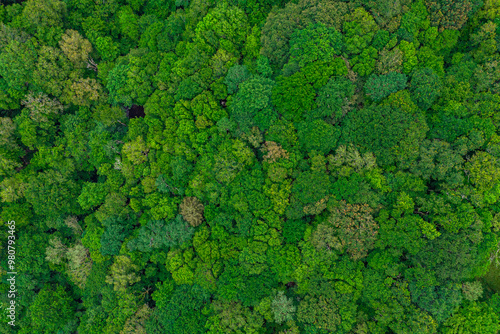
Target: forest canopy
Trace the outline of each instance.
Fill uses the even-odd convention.
[[[0,289],[0,333],[41,334],[194,334],[198,333],[297,334],[427,333],[496,334],[500,332],[500,2],[496,0],[174,0],[0,0]],[[15,269],[15,325],[8,316],[12,300],[11,268]]]

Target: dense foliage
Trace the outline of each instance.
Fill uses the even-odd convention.
[[[8,306],[7,221],[16,220],[16,327],[1,313],[0,332],[30,334],[176,333],[304,333],[308,334],[415,333],[500,333],[500,294],[483,278],[498,258],[500,232],[500,2],[495,0],[246,0],[25,0],[3,0],[0,9],[0,170],[1,264],[0,305],[3,311]]]

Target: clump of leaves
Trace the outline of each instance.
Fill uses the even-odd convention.
[[[483,293],[483,289],[481,284],[478,280],[473,282],[466,282],[462,284],[462,291],[464,298],[471,301],[475,301],[481,297]]]
[[[293,305],[292,300],[285,296],[283,291],[279,291],[273,300],[271,304],[271,308],[274,315],[275,321],[279,324],[293,320],[293,315],[297,308]]]
[[[202,222],[204,217],[203,216],[204,207],[202,203],[195,197],[185,197],[180,205],[180,212],[183,217],[190,225],[194,227],[199,226]]]

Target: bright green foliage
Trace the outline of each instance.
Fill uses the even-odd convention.
[[[156,53],[149,52],[145,49],[136,49],[131,51],[127,58],[120,58],[117,64],[108,74],[106,87],[110,93],[110,102],[114,104],[122,104],[128,107],[135,103],[139,105],[144,105],[149,97],[155,91],[155,85],[152,76],[157,72],[159,59]]]
[[[116,42],[115,42],[108,36],[104,37],[97,37],[97,38],[95,42],[95,47],[96,49],[99,53],[102,59],[106,61],[111,61],[115,59],[119,54],[119,48]]]
[[[361,76],[368,76],[373,72],[378,54],[376,49],[370,46],[362,51],[361,54],[357,55],[352,59],[351,64],[353,66],[353,70]]]
[[[78,198],[78,202],[82,208],[86,210],[97,206],[103,203],[105,199],[106,195],[106,190],[107,190],[105,185],[101,183],[85,183],[82,188],[82,192]]]
[[[479,191],[486,191],[492,189],[497,183],[500,176],[499,171],[500,171],[495,158],[489,154],[485,152],[477,152],[470,160],[465,166],[466,170],[470,176],[470,180],[475,186]]]
[[[498,317],[498,313],[493,310],[489,305],[483,302],[469,302],[464,305],[450,318],[444,323],[443,333],[449,334],[462,333],[497,333],[500,329],[500,322]]]
[[[378,102],[391,94],[403,89],[406,87],[407,79],[406,75],[400,73],[394,72],[389,72],[388,74],[380,75],[371,75],[365,84],[365,90],[367,95],[371,97],[374,101]]]
[[[415,45],[406,41],[402,41],[399,46],[400,49],[403,53],[403,73],[407,74],[411,72],[416,65],[417,67],[418,61],[416,54]]]
[[[278,77],[277,84],[273,92],[273,101],[277,108],[279,113],[286,119],[296,122],[301,120],[303,114],[311,111],[314,107],[315,90],[309,83],[303,72],[302,71],[296,73],[289,77]]]
[[[347,52],[351,54],[360,54],[363,50],[367,48],[376,32],[378,28],[372,16],[361,7],[355,10],[347,19],[344,23],[343,30],[346,36],[345,43]]]
[[[106,88],[110,91],[110,96],[114,101],[116,103],[124,103],[128,105],[132,105],[130,98],[123,100],[120,98],[119,91],[125,88],[127,81],[127,75],[129,70],[129,66],[125,65],[117,65],[110,71],[107,79],[108,83]]]
[[[0,8],[0,222],[1,293],[10,291],[7,271],[16,273],[16,327],[0,320],[0,333],[165,334],[234,334],[498,333],[500,305],[493,263],[498,258],[500,222],[500,18],[500,0],[206,0],[26,0],[4,0]],[[8,298],[0,300],[0,309],[8,306]]]
[[[133,12],[132,8],[127,6],[123,6],[118,14],[118,22],[120,26],[121,33],[125,36],[134,41],[138,41],[139,33],[138,18]]]
[[[71,323],[75,315],[75,311],[72,298],[71,298],[61,285],[54,289],[48,285],[42,289],[36,296],[33,303],[30,307],[30,317],[32,330],[38,333],[54,333],[60,331],[68,331],[71,327]]]
[[[195,42],[199,44],[205,50],[212,53],[218,49],[222,49],[234,54],[241,49],[244,40],[249,28],[246,16],[239,7],[229,6],[225,3],[220,3],[217,7],[213,8],[197,25],[195,31]]]

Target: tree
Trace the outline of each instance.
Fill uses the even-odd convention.
[[[58,48],[54,48],[49,46],[42,46],[38,53],[38,59],[32,75],[32,82],[37,90],[42,90],[46,93],[54,96],[58,98],[63,94],[66,82],[70,75],[72,65],[62,52]]]
[[[350,80],[343,77],[334,77],[329,80],[327,84],[319,89],[318,96],[316,100],[318,108],[312,111],[309,115],[316,117],[330,117],[336,123],[338,122],[346,115],[350,108],[349,106],[353,97],[355,91],[355,87]]]
[[[491,306],[483,302],[467,302],[459,308],[458,312],[457,312],[444,323],[443,329],[443,333],[449,334],[462,333],[479,333],[492,334],[497,333],[500,328],[500,324],[497,313],[493,310]]]
[[[464,298],[470,301],[475,301],[481,297],[483,293],[483,289],[482,285],[480,281],[475,281],[471,282],[464,282],[462,285],[462,291]]]
[[[403,39],[409,42],[413,42],[416,40],[419,30],[426,30],[429,26],[428,13],[425,6],[423,1],[414,1],[411,6],[411,10],[404,14],[401,20],[401,25],[397,32],[401,39]]]
[[[213,55],[217,49],[223,49],[233,54],[237,54],[241,48],[250,27],[249,27],[246,16],[240,8],[234,6],[230,6],[225,3],[221,3],[209,11],[197,25],[194,40],[194,42]]]
[[[374,36],[378,29],[378,27],[373,18],[363,7],[359,7],[346,17],[346,20],[343,25],[343,30],[346,37],[345,41],[346,47],[346,51],[350,54],[359,54],[369,46]]]
[[[182,202],[180,206],[180,212],[183,217],[191,226],[195,227],[201,224],[203,220],[203,213],[204,207],[202,203],[195,197],[185,197]]]
[[[367,205],[351,205],[341,201],[340,207],[334,209],[326,222],[320,224],[315,232],[313,233],[311,242],[315,245],[318,250],[327,251],[334,249],[341,252],[345,250],[349,253],[351,259],[357,260],[366,256],[370,250],[374,248],[379,226],[371,215],[372,211]]]
[[[184,221],[181,215],[177,215],[176,219],[172,220],[167,223],[161,220],[151,220],[144,226],[140,228],[137,237],[128,243],[128,248],[133,251],[138,250],[142,252],[149,252],[156,249],[176,247],[185,245],[192,237],[195,230]]]
[[[208,319],[205,327],[209,329],[208,333],[232,332],[242,331],[251,332],[260,330],[264,324],[264,319],[256,310],[252,311],[247,307],[243,307],[241,303],[233,302],[223,302],[215,301],[211,303],[211,307],[216,314]]]
[[[340,135],[340,129],[320,119],[313,120],[315,121],[300,123],[297,127],[298,133],[297,133],[299,142],[307,152],[317,152],[323,155],[327,154],[336,147],[337,142]]]
[[[274,88],[272,98],[278,112],[287,120],[295,122],[299,122],[303,119],[303,115],[308,113],[314,109],[315,104],[314,100],[316,96],[315,90],[302,70],[288,77],[283,77],[281,76],[277,78],[277,84]]]
[[[283,291],[279,291],[272,301],[271,306],[274,316],[275,321],[279,324],[293,320],[293,315],[296,311],[296,307],[292,305],[292,300],[286,297]]]
[[[465,0],[458,3],[450,0],[435,0],[431,1],[425,1],[430,14],[431,24],[439,27],[440,31],[447,29],[459,29],[468,21],[468,15],[472,9],[473,3],[478,1]]]
[[[396,24],[394,24],[396,20],[401,13],[403,9],[403,3],[400,1],[391,1],[387,0],[379,1],[367,0],[363,0],[363,3],[369,7],[372,14],[377,22],[380,26],[385,27],[390,30]]]
[[[124,255],[120,255],[115,257],[115,261],[110,268],[110,274],[106,278],[106,283],[114,285],[114,291],[125,291],[128,286],[138,282],[142,279],[138,274],[137,276],[137,270],[140,268],[135,264],[132,261],[128,256]]]
[[[99,35],[94,42],[96,50],[104,61],[112,61],[116,59],[116,58],[119,54],[119,47],[117,43],[113,41],[111,37],[107,36],[103,37]]]
[[[138,17],[134,13],[130,6],[123,6],[118,13],[117,18],[118,23],[120,27],[121,33],[136,44],[139,39],[139,34]]]
[[[142,136],[137,136],[135,139],[123,145],[122,151],[125,156],[131,162],[135,165],[139,165],[147,161],[148,157],[149,148],[147,147],[145,142]]]
[[[364,86],[366,94],[371,97],[374,101],[378,102],[391,94],[401,90],[406,87],[407,79],[406,75],[400,73],[394,72],[389,72],[388,74],[380,75],[371,75],[368,79]]]
[[[123,241],[129,235],[131,228],[130,224],[127,220],[121,219],[117,217],[110,217],[103,221],[105,229],[100,241],[101,245],[101,254],[106,255],[118,255]]]
[[[273,72],[273,71],[270,65],[269,60],[266,56],[259,56],[257,59],[257,73],[266,78],[270,78],[272,76]]]
[[[145,324],[153,312],[154,311],[150,308],[145,303],[134,315],[127,319],[123,329],[120,333],[121,334],[133,333],[136,334],[146,334]]]
[[[149,252],[156,248],[160,248],[164,246],[166,234],[165,228],[164,221],[149,221],[146,225],[140,228],[138,234],[136,238],[129,241],[127,245],[129,249],[133,251],[138,250],[142,252]]]
[[[294,182],[292,188],[292,192],[290,201],[290,205],[286,210],[286,215],[288,219],[298,219],[305,216],[304,207],[314,204],[325,199],[328,193],[330,182],[327,174],[323,171],[308,171],[300,174]]]
[[[21,141],[27,146],[31,148],[35,147],[44,146],[53,141],[57,130],[56,123],[58,115],[62,114],[65,108],[57,99],[50,98],[47,94],[41,93],[37,94],[30,92],[22,102],[27,107],[14,119],[18,125],[21,137]]]
[[[272,90],[274,85],[274,81],[259,76],[255,76],[240,84],[238,91],[230,105],[230,112],[231,118],[235,120],[243,131],[247,132],[252,126],[257,126],[263,130],[268,129],[273,120],[277,118],[277,116],[272,106],[271,99]]]
[[[375,67],[376,61],[378,54],[377,50],[373,47],[370,46],[362,51],[359,55],[355,56],[352,60],[351,63],[353,71],[357,73],[362,76],[366,76],[370,75],[373,71]]]
[[[351,293],[342,294],[334,290],[333,285],[326,282],[320,282],[314,292],[306,294],[300,303],[297,309],[297,320],[302,323],[306,324],[315,329],[321,328],[330,331],[340,333],[346,333],[351,330],[355,322],[356,306],[355,301]]]
[[[372,105],[359,110],[353,111],[346,116],[340,143],[345,144],[351,143],[358,147],[361,153],[369,151],[374,153],[380,166],[386,166],[396,162],[403,163],[407,163],[416,158],[416,151],[424,138],[428,128],[422,114],[418,110],[413,113],[405,112],[398,107],[386,105],[384,106],[376,106]]]
[[[158,295],[153,295],[153,298],[157,300],[157,308],[147,322],[146,329],[146,333],[165,333],[194,334],[204,332],[204,325],[207,318],[206,313],[201,311],[209,304],[210,294],[205,290],[199,286],[195,285],[179,285],[172,289],[171,292],[164,296]],[[158,301],[162,297],[161,304]]]
[[[61,36],[61,40],[59,41],[59,45],[61,49],[66,56],[73,64],[76,68],[83,67],[86,63],[90,54],[92,51],[92,46],[90,42],[86,39],[81,36],[78,31],[69,29]]]
[[[112,104],[122,104],[128,108],[134,104],[143,106],[156,88],[156,81],[153,76],[158,72],[158,67],[160,63],[160,59],[158,53],[152,52],[146,49],[134,49],[125,57],[121,57],[107,75],[106,86],[109,92],[109,99]],[[116,55],[108,57],[114,58]],[[96,47],[100,46],[97,43]]]
[[[430,108],[440,93],[441,85],[441,81],[437,74],[431,69],[426,67],[427,68],[420,69],[414,72],[411,80],[410,89],[411,94],[412,98],[415,102],[422,110],[426,110]]]
[[[228,90],[228,94],[235,94],[238,90],[241,83],[250,78],[251,74],[250,73],[245,65],[234,65],[229,69],[224,81],[227,86]]]
[[[342,34],[336,31],[336,29],[332,27],[329,28],[323,24],[319,23],[315,24],[310,24],[307,28],[295,31],[292,35],[290,41],[290,61],[298,63],[301,68],[308,64],[319,60],[328,62],[333,60],[335,56],[339,55],[343,48]]]
[[[418,65],[418,59],[416,55],[416,48],[414,44],[406,41],[407,40],[404,40],[400,42],[399,48],[403,53],[403,73],[408,74]]]
[[[17,125],[8,117],[0,117],[0,162],[0,176],[9,176],[14,175],[16,169],[22,166],[18,161],[24,153],[18,143],[16,132]],[[4,182],[8,182],[12,185],[6,187],[12,190],[15,189],[21,190],[20,184],[11,179],[11,182],[4,180]],[[3,194],[6,194],[6,190],[3,186]],[[4,195],[2,195],[3,201],[6,201]],[[14,192],[8,191],[12,194]]]
[[[57,0],[29,0],[26,5],[23,11],[23,17],[26,21],[29,28],[36,31],[36,28],[59,27],[63,26],[63,19],[66,14],[67,10],[65,2]]]
[[[77,198],[80,192],[80,186],[66,173],[62,173],[56,170],[49,169],[32,177],[25,191],[25,199],[33,206],[35,213],[53,218],[60,216],[66,216],[70,214],[80,214],[80,210],[77,203]]]
[[[68,249],[67,246],[62,243],[59,237],[54,237],[49,240],[49,245],[46,249],[46,260],[49,262],[57,265],[61,263],[65,257]]]
[[[2,47],[2,51],[0,55],[0,70],[2,90],[6,90],[1,100],[5,99],[2,103],[2,108],[7,109],[11,109],[19,108],[20,102],[27,91],[26,83],[31,82],[35,66],[38,53],[34,44],[27,38],[21,38],[20,40],[12,39],[7,44]]]
[[[424,279],[419,277],[419,283],[410,283],[409,288],[412,293],[412,300],[422,309],[432,314],[438,323],[441,323],[451,316],[462,301],[461,293],[458,285],[450,283],[442,286],[426,285]]]
[[[416,265],[420,264],[431,270],[435,271],[436,277],[442,281],[453,281],[458,282],[471,279],[481,276],[485,274],[489,265],[489,250],[493,245],[494,241],[489,237],[477,240],[471,241],[468,232],[461,231],[455,234],[448,232],[444,233],[439,237],[426,243],[422,248],[410,261]]]
[[[465,169],[470,177],[469,179],[475,186],[477,190],[481,192],[490,190],[496,185],[500,176],[500,170],[497,164],[497,160],[487,152],[478,151],[465,165]]]
[[[399,47],[396,47],[391,50],[384,49],[380,51],[376,66],[376,70],[378,74],[387,74],[391,72],[396,72],[401,73],[403,69],[403,54]]]
[[[64,90],[61,100],[66,103],[72,103],[79,106],[89,106],[99,101],[103,95],[102,87],[95,79],[89,78],[77,78],[79,79],[71,80],[67,81],[68,84]]]
[[[62,286],[52,287],[50,285],[46,285],[36,296],[33,302],[29,308],[31,324],[32,329],[38,333],[56,333],[59,331],[67,331],[69,326],[74,326],[76,323],[70,324],[73,322],[75,315],[75,308],[71,297]]]
[[[261,43],[262,47],[261,54],[268,57],[273,68],[279,69],[288,62],[289,52],[289,42],[291,37],[295,30],[305,28],[310,24],[321,23],[328,27],[333,27],[339,32],[342,28],[342,24],[345,16],[349,11],[347,4],[342,2],[326,1],[307,1],[303,0],[296,3],[290,2],[282,9],[276,9],[270,12],[263,27],[261,35]]]
[[[68,259],[68,272],[71,279],[76,286],[83,290],[85,286],[92,267],[92,262],[88,249],[79,243],[78,243],[73,246],[69,248],[66,255]]]

